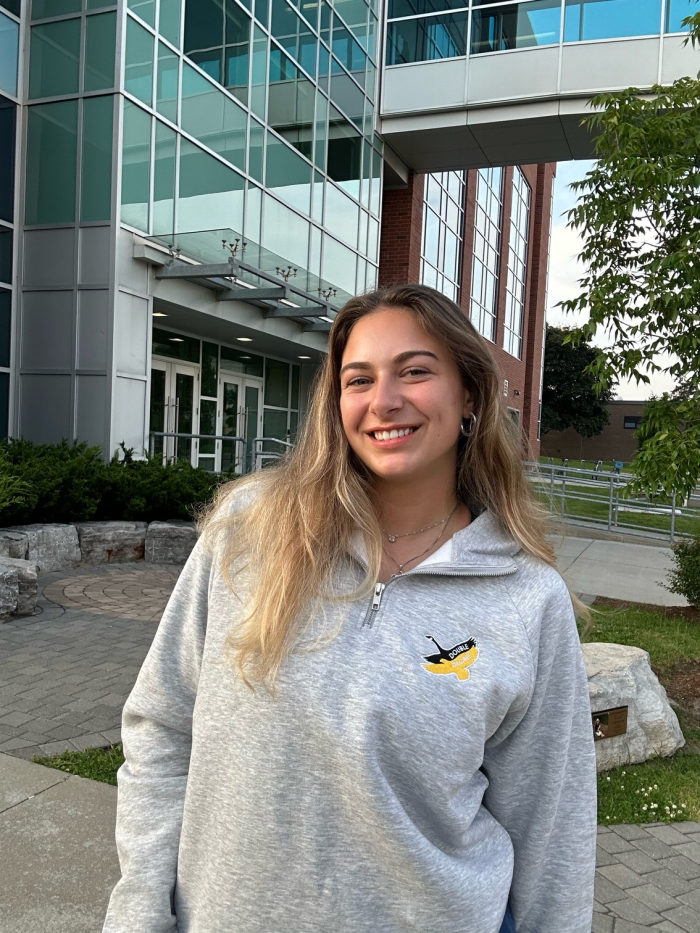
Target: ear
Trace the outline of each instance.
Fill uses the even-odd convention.
[[[472,414],[474,405],[471,397],[471,393],[465,389],[464,398],[463,414],[463,418],[468,418]]]

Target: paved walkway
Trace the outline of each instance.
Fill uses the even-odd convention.
[[[121,710],[151,642],[178,568],[134,564],[40,575],[43,588],[38,615],[0,625],[0,848],[4,883],[0,887],[0,929],[21,933],[99,933],[110,890],[119,876],[113,835],[116,789],[29,763],[32,756],[105,745],[119,741]],[[595,914],[592,933],[638,933],[651,929],[672,933],[700,933],[700,823],[599,827]],[[669,549],[574,538],[558,541],[559,565],[577,592],[652,603],[683,602],[660,587],[670,560]]]

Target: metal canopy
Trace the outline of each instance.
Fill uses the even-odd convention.
[[[149,237],[151,241],[167,247],[170,257],[156,273],[156,279],[189,281],[214,291],[218,301],[242,301],[262,308],[265,317],[287,318],[298,321],[304,330],[328,332],[340,306],[349,296],[305,270],[294,267],[285,260],[255,244],[245,242],[230,229],[168,236]],[[218,253],[222,251],[230,254],[226,262],[208,262],[214,251],[216,238],[219,242]],[[289,280],[298,277],[302,282],[298,285]],[[313,294],[311,290],[315,285],[317,294]],[[337,296],[339,301],[331,303]]]

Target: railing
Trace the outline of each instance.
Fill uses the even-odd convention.
[[[253,439],[252,444],[253,457],[251,465],[255,471],[262,469],[266,461],[280,459],[290,449],[294,446],[292,442],[273,437],[258,437]],[[247,439],[240,436],[200,434],[177,432],[150,431],[149,436],[149,457],[155,457],[155,442],[157,438],[169,438],[186,441],[214,441],[247,443]],[[263,445],[267,443],[280,445],[287,449],[283,451],[264,450]],[[170,459],[177,459],[177,450],[162,451],[162,454]]]
[[[612,472],[604,472],[600,469],[589,470],[562,465],[526,462],[524,466],[530,480],[535,484],[539,497],[548,504],[550,511],[565,520],[587,523],[603,527],[607,530],[640,531],[669,539],[671,545],[678,538],[700,533],[700,508],[689,505],[696,497],[691,495],[685,502],[678,502],[676,492],[669,497],[661,491],[651,498],[625,496],[624,491],[633,478],[631,474],[623,473],[617,468]]]

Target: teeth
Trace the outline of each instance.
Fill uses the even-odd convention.
[[[405,429],[393,429],[390,431],[382,431],[374,432],[375,439],[384,440],[394,439],[408,435],[414,432],[415,429],[411,428],[407,428]]]

